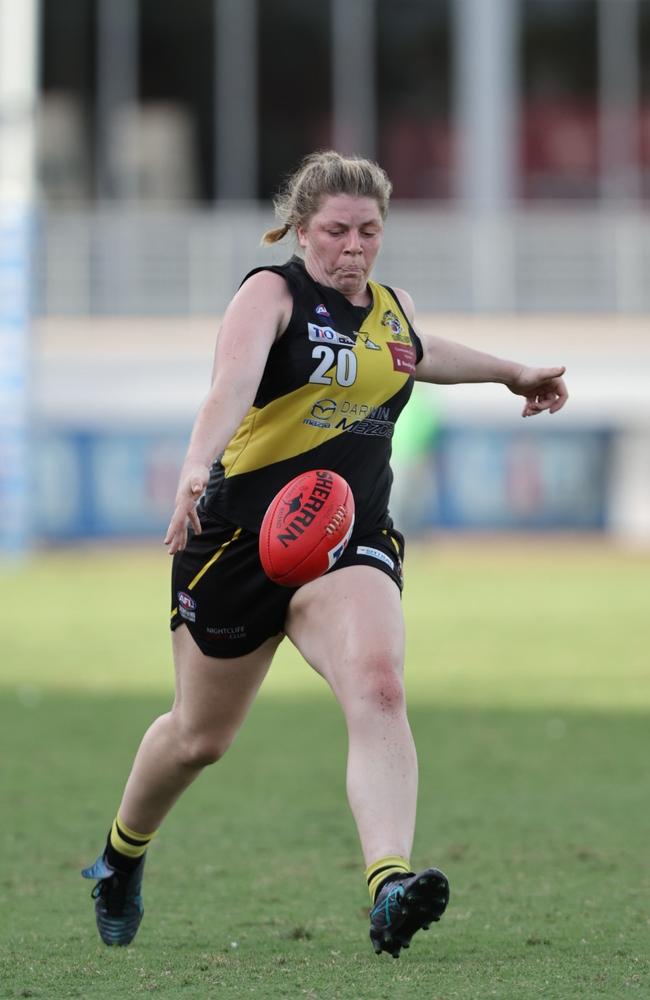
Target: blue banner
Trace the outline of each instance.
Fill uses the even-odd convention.
[[[610,446],[610,433],[592,430],[558,431],[509,431],[469,428],[446,428],[441,431],[434,450],[421,456],[423,476],[412,465],[396,467],[395,516],[407,532],[433,529],[454,530],[527,530],[566,529],[592,531],[606,528]],[[91,430],[62,429],[36,433],[33,454],[34,470],[35,530],[41,539],[62,540],[110,537],[162,538],[171,515],[178,477],[189,438],[190,427],[165,431]],[[409,506],[401,511],[397,492],[404,483],[409,494]]]
[[[30,321],[30,305],[31,211],[26,207],[0,204],[0,554],[19,555],[29,546],[30,520],[27,468],[28,456],[28,352]]]
[[[606,526],[611,433],[594,430],[541,430],[529,426],[518,431],[470,428],[446,428],[441,435],[437,463],[439,491],[437,517],[441,526],[449,528],[490,530],[497,529],[533,530],[546,529],[600,530]]]

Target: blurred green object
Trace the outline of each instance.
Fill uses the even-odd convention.
[[[431,386],[415,383],[411,397],[395,426],[395,430],[392,440],[392,455],[393,463],[399,463],[426,455],[435,447],[440,425],[440,416],[435,397],[435,391]]]
[[[434,387],[415,382],[411,397],[396,424],[392,444],[391,466],[394,476],[390,504],[390,512],[397,526],[407,534],[414,534],[426,527],[431,528],[432,513],[437,503],[437,487],[435,471],[435,455],[440,423]]]

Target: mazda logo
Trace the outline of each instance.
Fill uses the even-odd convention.
[[[334,400],[330,399],[321,399],[314,404],[311,411],[311,415],[315,417],[319,416],[323,417],[336,412],[337,406]]]

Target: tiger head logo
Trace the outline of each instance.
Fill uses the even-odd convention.
[[[381,321],[382,325],[389,328],[395,340],[404,343],[410,343],[410,337],[404,330],[399,318],[392,310],[388,310],[384,313]]]

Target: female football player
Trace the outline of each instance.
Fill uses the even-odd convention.
[[[417,331],[413,302],[407,291],[374,282],[370,276],[381,246],[391,187],[385,172],[373,162],[326,151],[308,156],[275,202],[281,225],[265,234],[267,244],[291,236],[298,252],[285,264],[250,271],[227,308],[217,342],[211,388],[198,413],[180,477],[175,507],[165,540],[173,556],[171,622],[177,688],[173,708],[154,722],[143,737],[104,851],[84,875],[98,880],[93,892],[99,933],[106,944],[129,944],[142,917],[141,885],[146,848],[176,800],[206,766],[220,759],[232,742],[285,634],[330,686],[344,713],[349,738],[347,793],[361,843],[371,900],[370,937],[375,950],[398,956],[415,932],[441,917],[449,896],[447,879],[436,867],[414,872],[410,860],[416,812],[417,758],[406,714],[403,685],[404,630],[401,600],[404,539],[389,516],[391,434],[416,380],[435,384],[497,382],[524,399],[523,416],[557,412],[567,400],[562,367],[532,368]],[[327,574],[295,590],[274,585],[264,574],[258,557],[258,531],[265,509],[278,490],[301,471],[326,468],[342,475],[351,486],[356,506],[355,530],[343,556]]]

